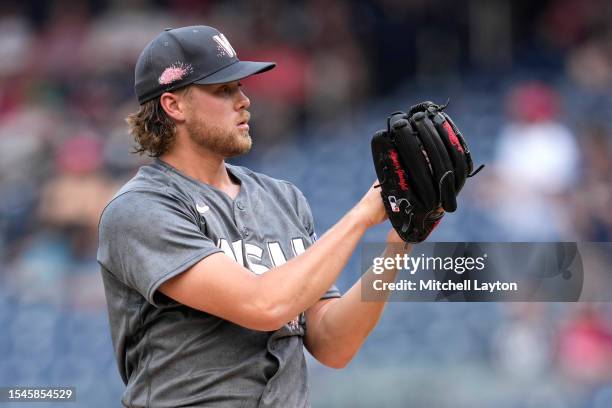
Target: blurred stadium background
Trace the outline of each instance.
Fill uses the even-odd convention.
[[[431,241],[609,241],[612,234],[611,142],[612,84],[612,3],[604,0],[515,1],[505,0],[404,0],[200,1],[192,0],[124,1],[38,1],[0,2],[0,386],[76,385],[79,407],[118,407],[122,388],[112,353],[102,286],[95,258],[98,214],[110,197],[148,159],[129,154],[132,145],[123,118],[137,107],[132,89],[133,65],[142,47],[164,28],[203,23],[221,28],[243,59],[277,60],[276,71],[244,81],[252,102],[254,150],[234,162],[297,184],[310,201],[320,235],[357,201],[374,177],[369,150],[369,136],[384,125],[386,114],[427,98],[441,103],[450,98],[449,112],[470,143],[476,162],[488,164],[484,172],[462,192],[459,212],[447,216]],[[358,356],[344,371],[329,370],[310,359],[312,407],[573,407],[602,408],[612,406],[612,306],[605,304],[392,303]],[[345,291],[358,277],[361,266],[353,259],[337,284]],[[366,235],[369,242],[382,241],[387,229],[380,227]]]

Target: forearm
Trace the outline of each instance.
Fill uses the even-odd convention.
[[[272,268],[262,275],[253,274],[243,266],[223,254],[213,254],[206,257],[187,270],[164,282],[159,289],[162,293],[178,302],[195,309],[215,315],[245,327],[257,330],[274,331],[314,305],[336,280],[365,231],[370,227],[384,221],[386,216],[379,190],[373,185],[358,203],[333,227],[303,253],[282,265]]]
[[[278,316],[279,320],[285,322],[293,318],[315,303],[329,288],[334,283],[348,261],[357,244],[367,229],[367,226],[357,209],[353,209],[302,254],[282,265],[272,269],[260,277],[257,290],[273,310],[272,314]]]
[[[371,267],[350,290],[340,298],[326,304],[314,320],[307,323],[307,340],[306,344],[310,352],[319,360],[333,367],[342,367],[348,363],[356,353],[377,323],[383,311],[390,292],[386,290],[376,291],[375,299],[368,299],[364,300],[362,291],[371,291],[373,281],[392,282],[396,279],[397,269],[389,269],[380,274],[374,274]],[[410,253],[411,245],[404,250],[396,251],[388,247],[382,255],[384,257],[392,257],[399,253]]]

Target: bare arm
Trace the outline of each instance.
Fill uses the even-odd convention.
[[[271,269],[263,275],[255,275],[223,254],[214,254],[202,260],[188,270],[164,283],[159,290],[167,296],[190,307],[210,313],[248,328],[259,330],[276,330],[315,303],[336,280],[362,236],[368,228],[383,221],[386,217],[379,191],[372,186],[359,203],[313,245],[302,254],[275,268]]]
[[[348,292],[340,298],[319,301],[306,312],[307,330],[305,344],[310,353],[323,364],[335,368],[342,368],[352,359],[378,321],[383,311],[389,292],[381,292],[378,301],[362,301],[362,286],[367,284],[369,288],[373,279],[380,279],[386,282],[394,282],[397,270],[388,270],[380,275],[373,274],[371,268],[351,288]],[[394,230],[390,230],[387,241],[390,244],[381,256],[392,257],[398,253],[397,248],[403,248],[403,243]],[[409,253],[413,247],[409,245],[400,253]]]

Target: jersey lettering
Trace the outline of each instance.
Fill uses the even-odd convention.
[[[254,274],[260,275],[266,272],[269,268],[259,263],[262,259],[263,250],[257,246],[253,244],[245,244],[245,257],[248,264],[244,266],[248,267]]]
[[[262,263],[263,255],[264,250],[255,244],[248,243],[244,243],[244,255],[243,252],[243,241],[239,240],[235,241],[230,244],[226,239],[220,239],[217,243],[217,247],[224,251],[226,256],[250,270],[254,273],[259,275],[266,272],[271,268]],[[283,252],[279,242],[274,241],[266,243],[270,260],[273,268],[282,265],[287,262],[287,258]],[[293,256],[298,256],[305,251],[305,244],[303,238],[295,238],[291,240],[291,244],[293,251]]]
[[[243,264],[243,259],[244,261],[242,247],[242,242],[243,241],[239,240],[232,243],[232,244],[234,251],[235,257],[238,261],[237,262],[241,264]]]
[[[285,263],[286,263],[286,258],[278,242],[271,242],[267,244],[271,260],[273,264],[274,267],[279,266]]]
[[[305,248],[303,239],[299,238],[296,238],[292,239],[292,246],[294,253],[296,256],[301,254],[305,252]]]
[[[223,239],[220,239],[217,245],[229,258],[239,263],[243,263],[242,262],[237,260],[233,250],[232,249],[227,240]]]

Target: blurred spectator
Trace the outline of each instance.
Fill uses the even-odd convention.
[[[72,225],[84,226],[89,229],[95,242],[97,234],[97,224],[101,211],[117,189],[117,185],[100,173],[102,162],[102,142],[92,134],[84,133],[69,139],[60,146],[56,155],[57,176],[51,180],[43,187],[39,211],[39,217],[45,224],[53,226]]]
[[[612,49],[609,36],[607,38],[590,40],[571,51],[567,61],[567,70],[570,77],[580,86],[592,92],[601,92],[609,89],[612,84]]]
[[[577,143],[570,129],[557,119],[560,112],[561,99],[555,90],[541,83],[523,83],[512,89],[507,100],[507,105],[510,122],[505,125],[497,145],[495,168],[496,179],[493,192],[495,215],[500,226],[510,240],[551,240],[568,239],[574,235],[571,226],[571,211],[567,203],[568,194],[574,186],[579,169],[579,153]]]
[[[514,380],[530,383],[549,375],[552,364],[552,350],[550,346],[552,334],[547,322],[546,305],[539,303],[509,303],[506,308],[507,317],[496,332],[493,341],[494,359],[497,369]]]
[[[608,242],[612,240],[612,214],[610,210],[612,206],[612,163],[610,159],[612,155],[611,137],[609,129],[603,125],[591,124],[581,130],[580,144],[583,157],[583,161],[586,165],[581,173],[581,181],[573,195],[573,199],[575,210],[573,218],[580,236],[583,240],[592,241]]]
[[[57,176],[49,180],[42,189],[37,217],[42,228],[29,239],[26,239],[11,265],[12,273],[7,279],[16,296],[26,302],[44,302],[54,304],[84,307],[93,306],[97,308],[104,304],[104,296],[98,281],[97,273],[98,269],[94,256],[97,243],[97,227],[99,215],[118,187],[115,182],[109,179],[101,173],[102,159],[102,142],[92,134],[86,133],[69,138],[58,148],[55,159]]]
[[[609,3],[604,0],[560,0],[551,2],[546,6],[546,10],[542,16],[541,23],[542,31],[549,41],[559,47],[568,49],[579,43],[587,37],[594,31],[600,29],[608,17],[607,9],[609,9]]]
[[[17,73],[29,69],[29,57],[28,53],[34,39],[32,30],[24,16],[14,15],[4,16],[0,16],[0,78],[4,78],[8,75]]]
[[[31,58],[32,68],[36,74],[61,79],[67,79],[73,77],[79,73],[84,61],[82,57],[83,51],[83,40],[86,36],[89,28],[89,16],[86,2],[70,3],[66,1],[56,1],[50,3],[50,14],[46,24],[36,39]]]
[[[590,386],[597,385],[612,380],[612,326],[609,321],[596,305],[587,303],[583,305],[570,316],[560,329],[559,334],[559,352],[558,356],[559,364],[563,374],[574,383]]]
[[[312,1],[309,8],[313,20],[318,22],[313,31],[311,48],[312,58],[312,68],[309,73],[309,80],[310,86],[308,90],[306,112],[313,121],[323,121],[335,118],[342,113],[350,113],[370,91],[370,87],[368,66],[369,62],[364,59],[363,50],[356,41],[350,16],[351,10],[347,2],[337,2],[331,3],[324,0]]]
[[[39,180],[49,171],[48,164],[48,155],[47,151],[52,141],[60,136],[56,131],[59,120],[58,115],[51,112],[43,106],[39,106],[33,103],[28,104],[17,107],[4,115],[0,124],[0,189],[3,182],[12,181]]]

